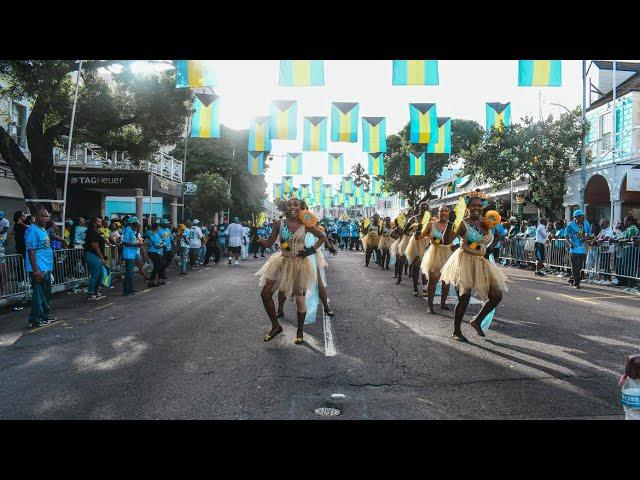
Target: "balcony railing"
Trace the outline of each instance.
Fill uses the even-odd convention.
[[[98,148],[93,148],[89,146],[79,146],[72,152],[69,164],[72,167],[77,167],[91,169],[104,169],[116,171],[121,170],[132,170],[152,172],[158,176],[182,183],[182,162],[162,152],[156,153],[152,159],[135,163],[126,152],[106,152]],[[66,165],[66,151],[54,149],[54,166],[63,167]]]

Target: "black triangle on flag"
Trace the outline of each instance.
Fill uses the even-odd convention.
[[[417,109],[420,113],[424,114],[428,112],[435,104],[436,103],[410,103],[411,106]]]
[[[445,123],[451,119],[451,117],[437,117],[437,123],[438,127],[442,127]]]
[[[294,100],[274,100],[273,103],[280,111],[285,111],[291,107],[292,105],[296,103],[296,101]]]
[[[359,103],[349,102],[333,102],[333,105],[337,107],[342,113],[346,114],[347,113],[355,107]]]
[[[254,119],[256,124],[261,125],[268,121],[271,118],[268,116],[256,116]]]
[[[499,114],[503,112],[508,105],[510,105],[510,102],[504,103],[495,102],[491,103],[486,103]]]
[[[322,122],[324,119],[325,121],[327,117],[317,117],[313,116],[315,117],[305,117],[305,119],[309,121],[312,125],[316,126]]]
[[[363,120],[367,121],[370,125],[375,126],[376,126],[380,123],[386,118],[384,117],[363,117]]]
[[[219,96],[213,93],[195,93],[195,95],[204,106],[207,107],[215,101]]]

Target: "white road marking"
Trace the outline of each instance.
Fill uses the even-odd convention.
[[[330,317],[323,312],[324,341],[325,345],[325,356],[334,356],[337,354],[334,343],[330,320]]]

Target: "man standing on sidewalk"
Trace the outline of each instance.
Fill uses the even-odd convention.
[[[239,265],[238,258],[240,256],[244,233],[244,229],[240,222],[238,217],[234,217],[232,225],[230,224],[227,230],[228,235],[228,239],[229,255],[228,264],[231,265],[232,255],[235,259],[235,265],[238,266]]]
[[[544,276],[544,273],[540,270],[542,270],[545,258],[545,247],[549,234],[546,227],[547,221],[545,217],[540,218],[538,226],[536,230],[535,242],[534,247],[536,262],[536,268],[535,275],[540,276]]]
[[[47,209],[39,209],[35,217],[35,222],[31,224],[25,233],[25,245],[27,253],[26,268],[30,279],[32,291],[32,305],[29,317],[29,328],[36,328],[50,323],[56,319],[51,316],[50,304],[51,300],[51,277],[53,269],[53,253],[50,243],[50,239],[45,227],[50,218]]]
[[[588,221],[585,221],[583,210],[577,210],[573,213],[574,220],[569,223],[565,230],[566,239],[569,244],[569,249],[571,257],[572,278],[568,281],[576,288],[580,289],[581,271],[584,266],[586,258],[586,241],[591,235],[591,227]]]
[[[190,228],[189,244],[189,248],[190,268],[194,270],[197,266],[197,260],[199,256],[202,245],[202,241],[203,235],[201,228],[199,226],[199,220],[194,219]]]
[[[128,217],[128,223],[123,231],[121,243],[123,247],[122,257],[125,264],[125,271],[123,283],[123,296],[134,295],[133,284],[133,277],[136,264],[136,260],[138,255],[138,245],[136,237],[139,222],[136,216]]]

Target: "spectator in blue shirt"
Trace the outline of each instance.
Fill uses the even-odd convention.
[[[133,276],[136,264],[136,260],[138,253],[138,247],[136,235],[139,223],[137,217],[133,216],[128,218],[128,223],[124,229],[121,242],[123,249],[122,255],[125,265],[125,271],[123,283],[123,296],[134,295],[133,284]]]
[[[26,270],[29,275],[32,291],[32,305],[29,317],[29,328],[35,328],[48,324],[56,320],[51,315],[50,305],[51,299],[51,278],[54,259],[49,236],[45,228],[50,217],[47,209],[40,209],[35,216],[35,220],[25,232],[26,264]]]
[[[74,235],[74,248],[80,248],[84,249],[84,244],[85,244],[87,228],[85,225],[85,219],[81,217],[78,219],[78,223],[75,228]]]
[[[170,265],[172,257],[172,232],[170,228],[169,229],[170,223],[168,220],[163,218],[160,222],[160,227],[159,232],[161,236],[164,243],[163,256],[162,260],[163,262],[163,271],[160,277],[161,280],[166,280],[166,268]]]
[[[356,251],[360,251],[360,239],[359,226],[358,222],[354,220],[350,226],[350,237],[351,241],[350,245],[349,250],[353,250],[354,245]]]
[[[165,244],[161,234],[159,231],[159,226],[156,222],[152,222],[148,235],[148,246],[147,251],[151,260],[153,265],[153,269],[148,282],[148,287],[154,287],[165,284],[164,280],[161,279],[165,276],[164,265],[162,260]],[[156,284],[156,277],[159,277],[159,283]]]
[[[505,228],[502,223],[500,223],[492,229],[493,235],[497,240],[494,245],[493,249],[487,249],[485,256],[488,260],[491,254],[493,254],[494,262],[498,263],[500,256],[500,250],[503,240],[507,237],[507,232]]]
[[[582,210],[576,210],[573,215],[574,219],[566,226],[565,233],[566,239],[569,245],[569,250],[571,258],[572,276],[569,281],[576,288],[580,289],[581,271],[584,267],[587,252],[586,245],[586,240],[592,236],[591,227],[588,221],[586,221]]]

